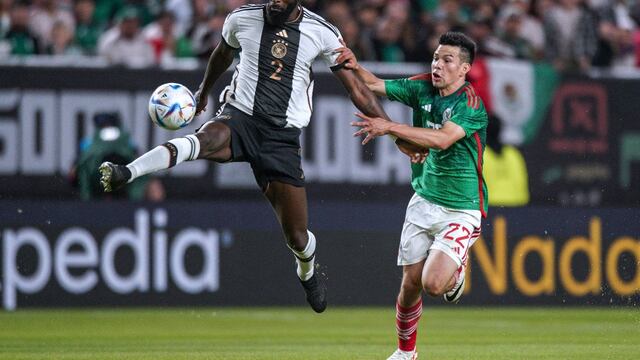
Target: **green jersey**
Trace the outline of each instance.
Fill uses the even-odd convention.
[[[483,154],[485,145],[488,117],[482,101],[476,94],[472,85],[467,82],[453,94],[444,97],[432,86],[430,73],[410,78],[384,81],[387,97],[391,100],[400,102],[413,108],[413,126],[438,130],[448,121],[452,121],[465,131],[465,136],[445,150],[431,149],[424,164],[412,164],[412,185],[417,194],[434,203],[447,208],[465,210],[479,210],[485,216],[488,208],[487,189],[482,176]]]

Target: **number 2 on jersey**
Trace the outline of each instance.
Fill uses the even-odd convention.
[[[272,73],[270,77],[272,79],[279,81],[282,79],[280,75],[279,75],[282,70],[283,70],[284,66],[283,62],[280,60],[273,60],[271,63],[271,65],[276,66],[275,72]]]

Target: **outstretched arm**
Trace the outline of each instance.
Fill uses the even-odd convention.
[[[334,72],[334,73],[342,82],[347,89],[353,102],[359,110],[366,114],[383,114],[381,115],[369,115],[378,118],[382,121],[387,121],[388,117],[384,111],[377,98],[357,76],[350,70],[344,69],[340,69]],[[395,142],[400,151],[409,156],[412,163],[421,163],[425,160],[427,153],[426,149],[420,147],[400,139],[395,139]]]
[[[465,132],[463,128],[451,121],[446,122],[441,129],[437,130],[431,129],[414,127],[403,124],[393,122],[385,119],[372,117],[361,114],[355,114],[362,120],[350,124],[361,128],[353,136],[367,135],[362,144],[365,144],[376,137],[390,134],[420,147],[438,149],[446,149],[465,136]]]
[[[354,54],[346,45],[342,39],[339,40],[343,46],[335,50],[337,52],[341,55],[337,58],[336,62],[340,64],[344,64],[345,68],[353,70],[358,76],[373,93],[378,96],[387,96],[385,87],[384,80],[379,78],[359,64]]]
[[[354,105],[363,113],[369,116],[378,117],[389,120],[388,117],[374,93],[355,75],[353,71],[342,68],[334,71],[334,75],[338,77],[348,92]]]
[[[228,68],[232,63],[237,49],[234,48],[227,44],[223,37],[212,53],[209,59],[203,80],[195,94],[197,104],[196,107],[196,115],[206,108],[209,93],[217,80]]]
[[[344,41],[341,38],[339,41],[343,46],[334,50],[340,54],[336,61],[338,64],[344,64],[344,68],[352,70],[375,95],[387,97],[386,88],[384,80],[377,77],[358,63],[356,58],[352,51],[347,47]],[[428,153],[428,150],[399,138],[395,138],[394,141],[399,150],[410,157],[412,163],[423,163],[425,160]]]

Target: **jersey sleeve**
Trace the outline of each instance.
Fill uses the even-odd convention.
[[[338,48],[343,47],[339,40],[342,39],[341,34],[337,28],[328,26],[323,26],[322,33],[322,48],[321,57],[326,64],[333,70],[337,70],[340,69],[342,64],[337,64],[336,61],[340,54],[334,51]]]
[[[241,47],[238,40],[236,37],[236,33],[238,28],[237,23],[238,25],[238,13],[232,12],[227,17],[223,25],[222,32],[222,36],[225,42],[230,46],[237,49]]]
[[[451,112],[450,119],[444,119],[444,121],[451,121],[464,129],[466,138],[471,137],[475,133],[483,128],[486,128],[488,124],[488,116],[480,98],[478,96],[474,96],[466,99],[461,99],[454,107]]]
[[[414,107],[418,106],[418,100],[417,98],[418,92],[415,86],[417,82],[408,78],[404,78],[402,79],[386,80],[384,81],[387,98],[393,101],[397,101],[409,106]]]

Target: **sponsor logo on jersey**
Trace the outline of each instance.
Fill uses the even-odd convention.
[[[430,112],[431,112],[431,108],[432,104],[425,104],[427,105],[423,105],[422,107],[425,111]]]
[[[284,38],[288,38],[288,34],[286,30],[284,30],[284,29],[276,33],[276,35]]]

